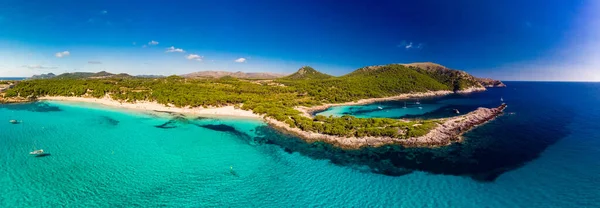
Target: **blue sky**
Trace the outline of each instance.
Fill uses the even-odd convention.
[[[506,80],[547,80],[600,81],[600,16],[600,2],[595,0],[497,1],[447,0],[431,1],[341,1],[321,0],[197,1],[87,1],[3,0],[0,4],[0,76],[25,76],[50,72],[97,71],[124,72],[134,74],[181,74],[204,70],[255,71],[291,73],[304,65],[309,65],[321,71],[336,75],[344,74],[363,66],[428,61],[467,71],[475,75]]]

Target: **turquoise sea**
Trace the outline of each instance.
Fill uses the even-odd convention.
[[[0,207],[380,207],[600,207],[600,107],[600,83],[507,82],[508,87],[480,93],[419,100],[424,109],[404,110],[404,101],[388,102],[343,109],[334,115],[349,114],[368,118],[389,111],[382,116],[418,118],[449,116],[456,108],[465,113],[480,106],[492,107],[499,104],[501,96],[508,105],[505,115],[468,133],[464,143],[436,149],[406,149],[395,147],[358,151],[341,151],[322,144],[305,145],[296,138],[276,132],[260,121],[235,119],[185,118],[180,115],[161,112],[130,112],[87,104],[48,102],[0,106]],[[35,148],[43,149],[51,155],[34,157],[27,154]],[[22,122],[18,124],[8,123],[12,118]]]

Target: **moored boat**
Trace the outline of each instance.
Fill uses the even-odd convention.
[[[42,155],[44,154],[44,150],[42,149],[38,149],[40,150],[35,150],[29,153],[31,155]]]

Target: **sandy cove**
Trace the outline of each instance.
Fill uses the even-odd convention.
[[[48,97],[38,97],[37,100],[61,101],[70,102],[76,102],[96,104],[110,107],[121,108],[143,111],[156,111],[178,113],[188,115],[211,117],[228,117],[235,118],[258,119],[262,119],[262,116],[255,114],[250,111],[235,108],[234,106],[229,106],[214,108],[204,108],[200,107],[190,108],[182,108],[160,104],[156,102],[140,101],[133,103],[124,102],[115,100],[107,96],[100,98],[75,97],[46,96]]]
[[[390,97],[376,98],[361,99],[361,100],[342,103],[329,104],[319,105],[321,106],[305,107],[301,106],[299,107],[295,107],[295,109],[301,112],[303,116],[309,117],[313,117],[312,112],[325,110],[331,107],[338,106],[360,105],[364,105],[379,102],[401,100],[412,99],[417,98],[436,97],[448,95],[456,93],[465,94],[475,92],[484,91],[487,89],[483,87],[472,87],[467,89],[454,92],[454,91],[445,90],[414,93],[407,93],[394,96]]]

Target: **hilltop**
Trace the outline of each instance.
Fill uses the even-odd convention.
[[[274,79],[283,77],[286,75],[274,73],[260,72],[253,72],[247,73],[239,71],[238,72],[216,71],[198,71],[200,72],[195,72],[187,74],[181,75],[182,77],[189,78],[220,78],[228,76],[231,77],[241,79]]]
[[[427,74],[438,81],[452,88],[454,91],[470,89],[478,89],[485,88],[479,82],[476,77],[473,76],[464,71],[451,69],[446,67],[439,64],[428,62],[420,63],[402,64],[402,65],[416,70],[422,73]]]
[[[332,78],[333,76],[323,73],[320,72],[309,66],[303,66],[296,72],[288,76],[284,77],[284,79],[288,79],[292,80],[297,79],[295,80],[302,79],[323,79]]]
[[[54,77],[54,78],[59,79],[71,79],[90,78],[106,78],[116,75],[105,71],[102,71],[100,72],[95,73],[91,72],[80,72],[64,73]]]

